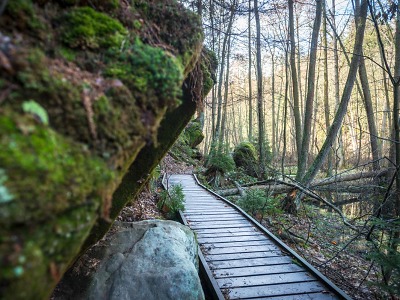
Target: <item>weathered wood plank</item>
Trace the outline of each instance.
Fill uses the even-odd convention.
[[[249,227],[244,227],[236,228],[233,230],[230,228],[225,228],[227,227],[222,228],[206,229],[197,229],[196,232],[198,236],[201,236],[203,234],[217,234],[221,233],[226,234],[239,234],[244,233],[248,234],[252,232],[260,232],[253,226],[247,226]]]
[[[264,297],[250,298],[253,300],[336,300],[339,298],[330,292],[324,291],[325,292],[317,293],[311,293],[294,295],[286,296],[266,297]],[[247,299],[245,298],[240,298],[243,299]]]
[[[210,243],[200,242],[200,244],[206,247],[219,248],[224,248],[252,246],[259,246],[270,245],[274,245],[271,241],[264,239],[266,240],[256,241],[247,241],[249,240],[243,241],[228,242],[218,243]]]
[[[227,228],[225,229],[240,228],[252,228],[254,227],[250,224],[246,225],[242,224],[218,224],[214,225],[208,224],[210,225],[204,224],[200,225],[192,225],[190,226],[191,228],[196,230],[205,229],[220,229]]]
[[[198,236],[198,241],[204,244],[207,243],[227,243],[231,242],[248,241],[269,241],[266,237],[261,234],[260,234],[255,233],[251,235],[239,236],[233,236],[235,235],[227,236],[217,237],[214,235],[209,236],[205,237],[201,236]]]
[[[220,261],[211,261],[209,266],[213,269],[235,268],[237,267],[244,268],[242,267],[259,266],[275,265],[286,264],[290,264],[292,263],[292,259],[286,256],[277,256],[273,257],[256,258],[240,259]]]
[[[206,255],[211,254],[209,255],[220,254],[231,254],[235,253],[252,252],[275,251],[279,250],[280,249],[276,246],[271,244],[272,245],[252,246],[244,246],[225,248],[215,248],[204,246],[200,248],[206,250]]]
[[[252,252],[245,253],[241,253],[221,254],[207,254],[205,258],[206,258],[206,260],[211,262],[222,261],[241,259],[248,258],[257,258],[277,256],[282,256],[282,251],[280,250],[274,250],[270,251]]]
[[[304,271],[303,268],[295,264],[281,264],[283,265],[263,266],[258,266],[242,268],[235,268],[216,270],[213,271],[215,278],[232,277],[237,277],[250,276],[259,275],[266,274],[264,275],[274,274],[278,274],[298,272]]]
[[[216,280],[221,288],[227,288],[249,286],[257,286],[275,284],[289,283],[300,282],[315,281],[315,278],[311,277],[307,272],[303,271],[304,272],[291,273],[279,274],[265,275],[251,276],[247,276],[227,278],[221,278]]]
[[[273,285],[262,286],[244,287],[230,288],[228,294],[230,299],[241,299],[259,297],[282,296],[295,295],[308,293],[320,293],[326,290],[322,284],[317,281],[311,282],[287,283],[285,285],[284,283]]]
[[[246,225],[250,224],[245,220],[241,219],[235,219],[233,220],[225,220],[207,221],[191,221],[191,224],[194,225],[199,225],[203,224],[210,225],[222,225],[241,224]]]

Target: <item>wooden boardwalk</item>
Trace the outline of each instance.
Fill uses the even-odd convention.
[[[181,184],[185,195],[185,210],[182,217],[187,225],[196,232],[202,254],[201,260],[206,263],[205,269],[209,276],[209,282],[214,285],[216,298],[223,298],[222,293],[229,299],[278,299],[282,300],[321,299],[351,299],[320,273],[269,232],[238,208],[222,198],[200,186],[192,175],[171,175],[168,179],[168,186]]]

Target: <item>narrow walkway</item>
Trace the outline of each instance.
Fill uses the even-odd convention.
[[[294,300],[309,299],[323,300],[328,299],[350,299],[347,295],[301,258],[269,232],[263,228],[250,217],[222,198],[209,191],[198,184],[192,175],[171,175],[168,180],[169,186],[181,184],[185,195],[185,210],[182,215],[189,227],[196,232],[202,252],[214,279],[211,279],[228,299],[290,299]]]

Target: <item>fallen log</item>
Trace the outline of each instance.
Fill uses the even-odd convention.
[[[388,170],[383,170],[381,171],[362,172],[353,174],[339,174],[331,177],[318,180],[312,182],[309,188],[316,191],[328,191],[346,193],[360,193],[369,190],[373,190],[381,187],[374,185],[354,185],[355,184],[350,185],[340,184],[341,183],[352,181],[356,181],[364,179],[383,177],[387,174]],[[262,181],[251,184],[247,184],[240,186],[244,191],[247,189],[269,189],[270,194],[274,195],[291,192],[290,191],[297,186],[289,182],[276,179],[271,179]],[[230,196],[240,194],[238,187],[234,188],[216,191],[220,196]]]

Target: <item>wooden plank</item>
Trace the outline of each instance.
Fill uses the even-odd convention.
[[[294,295],[286,296],[266,297],[264,297],[250,298],[253,300],[336,300],[339,298],[330,292],[324,291],[325,292],[317,293],[311,293]],[[243,298],[241,299],[245,299],[247,298]]]
[[[275,265],[284,264],[288,264],[292,263],[292,259],[286,256],[277,256],[273,257],[255,258],[240,259],[220,261],[211,261],[209,266],[213,269],[217,269],[232,268],[239,267],[244,268],[242,267],[258,266]]]
[[[249,227],[235,228],[237,229],[233,230],[229,228],[225,228],[205,229],[197,229],[196,232],[198,236],[201,236],[201,234],[215,234],[217,235],[222,233],[225,234],[232,234],[232,235],[244,233],[249,234],[247,233],[259,232],[255,227],[251,226]]]
[[[215,215],[211,217],[191,217],[185,218],[191,221],[200,222],[200,221],[204,222],[209,221],[221,221],[236,220],[239,218],[235,216],[230,216],[226,217],[222,216],[218,217],[219,216]]]
[[[260,297],[281,296],[295,295],[309,293],[320,293],[326,290],[322,284],[317,281],[309,282],[292,283],[272,285],[262,286],[243,287],[231,288],[227,291],[230,299],[240,299]]]
[[[258,258],[275,256],[282,256],[282,251],[280,250],[275,250],[271,251],[266,251],[242,253],[222,254],[206,254],[205,259],[206,257],[206,260],[211,262],[220,261],[234,260],[238,259],[251,258]]]
[[[201,242],[199,243],[205,247],[220,248],[242,247],[253,246],[255,246],[274,245],[272,242],[266,239],[265,240],[257,241],[241,241],[233,242],[213,243],[207,243]]]
[[[203,211],[205,212],[192,212],[194,213],[183,212],[184,216],[211,216],[228,215],[240,215],[238,212],[234,211],[229,211],[225,210],[221,213],[220,211],[219,213],[217,212]]]
[[[202,246],[201,249],[205,251],[206,251],[205,255],[210,254],[210,255],[221,254],[231,254],[235,253],[252,252],[275,251],[280,250],[274,245],[264,245],[260,246],[243,246],[239,247],[221,248],[216,248],[206,247]]]
[[[255,236],[259,236],[264,237],[261,233],[250,228],[251,229],[240,231],[220,231],[216,232],[212,231],[208,232],[197,232],[197,236],[200,237],[219,238],[228,237]]]
[[[304,271],[303,268],[295,264],[281,264],[283,265],[263,266],[258,266],[243,268],[235,268],[216,270],[213,271],[215,278],[234,277],[252,276],[266,274],[264,275],[274,274],[278,274],[298,272]]]
[[[252,276],[247,276],[227,278],[223,278],[217,279],[218,285],[222,288],[227,288],[249,286],[255,286],[275,284],[302,282],[315,281],[316,279],[310,276],[310,274],[304,271],[304,272],[291,273],[279,274],[266,275]]]
[[[250,223],[243,219],[235,219],[233,220],[229,220],[205,221],[191,221],[190,224],[191,222],[190,226],[193,225],[207,224],[208,225],[229,225],[236,224],[251,225]]]
[[[260,234],[255,233],[251,235],[239,236],[217,236],[213,235],[205,237],[201,236],[202,237],[198,236],[198,241],[202,243],[227,243],[231,242],[250,241],[270,241],[264,236]]]
[[[193,225],[189,227],[196,230],[205,229],[229,229],[236,228],[234,229],[241,228],[253,228],[251,224],[246,225],[244,224],[225,224],[227,225],[221,224],[212,225],[210,224],[204,224],[200,225]]]

